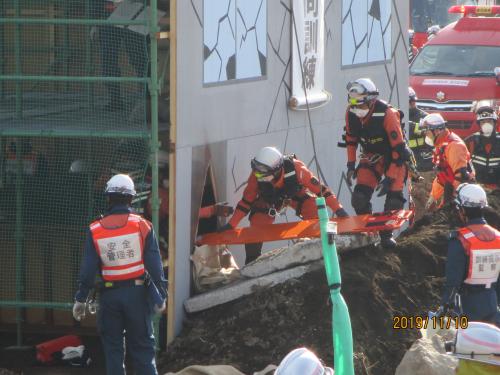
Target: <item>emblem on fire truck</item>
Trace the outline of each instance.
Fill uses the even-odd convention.
[[[441,102],[445,100],[446,96],[444,92],[440,91],[436,93],[436,96],[437,100]]]

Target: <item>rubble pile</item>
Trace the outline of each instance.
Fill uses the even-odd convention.
[[[384,250],[370,246],[341,255],[342,293],[349,307],[353,329],[356,375],[378,375],[393,374],[405,353],[420,334],[414,329],[401,330],[393,328],[393,317],[398,316],[422,316],[438,307],[444,279],[444,272],[451,212],[445,210],[434,215],[424,215],[414,226],[400,237],[399,246],[393,250]],[[271,363],[278,364],[289,351],[300,346],[311,348],[330,366],[333,362],[333,354],[331,330],[331,308],[329,304],[329,294],[324,270],[320,269],[270,289],[263,289],[248,297],[190,316],[181,335],[174,342],[166,354],[159,358],[159,366],[162,372],[177,371],[192,364],[228,364],[236,367],[249,375]],[[495,212],[500,210],[500,191],[490,194],[490,204]]]

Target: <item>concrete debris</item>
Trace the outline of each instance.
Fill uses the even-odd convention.
[[[241,274],[245,277],[254,278],[292,267],[301,264],[309,263],[318,260],[322,258],[321,239],[315,239],[299,242],[289,247],[279,248],[266,253],[253,262],[247,265],[241,270]],[[340,254],[375,243],[378,239],[378,235],[372,235],[359,234],[355,235],[340,235],[336,236],[336,240],[337,250]]]
[[[294,278],[298,278],[308,272],[318,269],[322,267],[322,262],[317,261],[308,265],[300,266],[257,278],[239,281],[212,291],[198,295],[185,301],[184,306],[187,312],[191,313],[205,310],[215,306],[235,300],[243,296],[251,294],[260,289],[265,288],[269,288]]]
[[[455,329],[439,331],[430,338],[422,338],[416,341],[406,353],[396,370],[396,375],[454,375],[458,362],[457,358],[447,354],[444,349],[444,342],[453,340],[455,333]]]

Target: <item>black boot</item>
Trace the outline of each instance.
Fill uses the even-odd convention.
[[[381,240],[380,244],[382,248],[388,249],[392,249],[396,247],[397,243],[395,239],[393,238],[392,231],[381,231],[379,233]]]
[[[247,243],[249,244],[245,244],[246,255],[245,264],[246,265],[252,262],[258,258],[261,254],[261,250],[263,245],[263,243]]]

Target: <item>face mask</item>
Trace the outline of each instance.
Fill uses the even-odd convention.
[[[430,137],[426,135],[424,141],[427,145],[433,147],[434,145],[434,138],[432,137]]]
[[[366,109],[356,108],[354,107],[350,109],[350,113],[351,112],[357,116],[359,118],[363,118],[368,114],[369,110],[370,109]]]
[[[169,179],[163,179],[162,182],[162,186],[166,189],[168,189],[169,185]]]
[[[486,137],[490,137],[492,134],[494,130],[494,126],[493,124],[489,122],[485,122],[480,125],[482,134]]]

